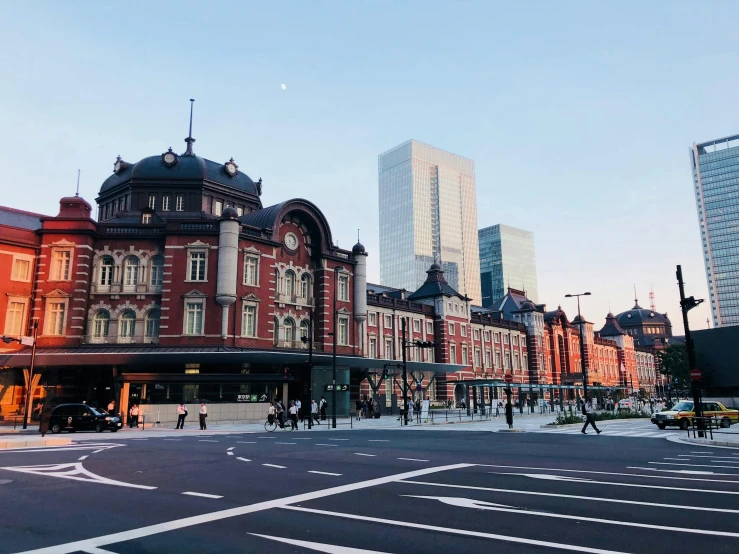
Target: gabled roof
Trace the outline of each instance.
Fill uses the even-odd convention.
[[[609,312],[606,317],[606,323],[599,333],[599,336],[604,337],[627,335],[626,331],[619,325],[613,313]]]
[[[496,311],[503,312],[507,319],[513,319],[512,314],[527,311],[532,311],[543,312],[545,308],[545,304],[536,305],[528,299],[523,291],[509,287],[505,296],[490,304],[489,309]]]
[[[470,300],[470,299],[454,290],[446,281],[443,275],[444,272],[438,264],[434,263],[427,272],[427,278],[424,284],[416,291],[407,298],[415,301],[428,298],[432,298],[440,296],[450,297],[454,296],[464,300]]]

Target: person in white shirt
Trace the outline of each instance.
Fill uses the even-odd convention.
[[[207,428],[206,422],[207,414],[207,408],[204,403],[205,402],[201,402],[199,413],[200,430],[206,430]]]
[[[301,402],[298,398],[295,402],[296,407],[298,416],[301,422],[303,421],[303,414],[301,410],[302,406]]]
[[[293,426],[293,429],[298,429],[298,410],[295,401],[291,401],[289,409],[289,418]]]
[[[320,420],[318,416],[318,405],[315,400],[316,399],[313,399],[311,405],[311,417],[313,418],[314,422],[320,425]]]
[[[183,429],[184,425],[185,419],[188,413],[186,406],[182,402],[177,409],[178,420],[175,429]]]
[[[594,413],[592,403],[589,398],[584,405],[584,409],[586,417],[586,421],[583,427],[581,432],[586,435],[586,429],[588,425],[592,425],[593,428],[599,435],[602,431],[598,429],[595,423],[594,417]]]

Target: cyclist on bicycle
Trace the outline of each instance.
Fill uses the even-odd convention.
[[[276,399],[275,403],[275,407],[277,414],[277,420],[280,427],[284,429],[284,410],[282,405],[280,401]]]
[[[273,404],[270,404],[268,408],[267,421],[271,426],[274,422],[275,416],[275,408]]]

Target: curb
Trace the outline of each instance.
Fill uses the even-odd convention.
[[[648,418],[626,418],[622,419],[618,419],[597,421],[596,422],[599,426],[618,423],[622,423],[626,421],[633,420],[645,420]],[[581,426],[584,422],[579,423],[554,425],[545,424],[540,426],[540,428],[554,429],[557,428],[565,428]]]
[[[503,433],[525,433],[526,431],[522,429],[500,429],[496,432]]]
[[[37,438],[37,439],[6,441],[0,441],[0,450],[6,450],[32,447],[55,446],[62,446],[71,444],[71,439],[54,438],[46,439]]]
[[[695,438],[684,438],[681,440],[691,443],[703,445],[708,446],[720,446],[734,448],[739,448],[739,442],[720,441],[707,439]]]

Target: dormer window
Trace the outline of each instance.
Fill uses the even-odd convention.
[[[142,224],[150,224],[151,222],[151,214],[145,213],[146,214],[142,214]]]
[[[156,209],[156,195],[149,195],[148,206],[148,207],[152,209]]]

